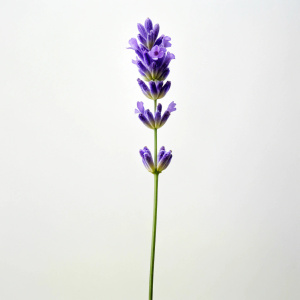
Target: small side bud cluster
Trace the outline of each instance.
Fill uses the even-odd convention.
[[[139,114],[138,116],[144,125],[151,129],[156,129],[160,128],[166,123],[169,118],[171,114],[171,112],[176,111],[176,102],[175,104],[173,100],[169,105],[166,111],[162,114],[162,106],[160,103],[157,105],[157,109],[154,115],[149,109],[145,110],[143,102],[137,102],[137,108],[135,109],[135,113]]]
[[[144,95],[148,98],[154,100],[160,99],[164,97],[170,89],[171,85],[171,83],[172,82],[168,81],[164,84],[163,85],[163,81],[155,81],[157,82],[151,81],[149,83],[149,88],[145,82],[139,79],[137,79],[139,85]]]

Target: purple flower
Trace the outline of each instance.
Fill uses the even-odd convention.
[[[158,99],[160,99],[164,97],[170,89],[171,85],[171,82],[169,81],[167,81],[163,87],[162,85],[162,87],[159,91]]]
[[[145,116],[146,116],[149,122],[153,129],[154,127],[155,129],[155,122],[154,117],[152,113],[148,108],[145,112]]]
[[[139,85],[144,95],[150,99],[152,99],[152,96],[150,91],[148,87],[142,80],[138,79],[137,80]]]
[[[152,125],[144,114],[139,114],[139,118],[145,126],[146,126],[151,129],[153,129],[153,125]]]
[[[167,152],[165,151],[165,147],[161,147],[161,148],[158,154],[158,161],[157,170],[159,173],[166,169],[170,163],[172,158],[172,152],[171,150]]]
[[[159,162],[165,153],[165,148],[166,147],[162,146],[159,151],[158,154],[158,160]]]
[[[167,110],[171,113],[171,112],[176,111],[176,106],[175,108],[176,104],[173,100],[169,105]]]
[[[147,46],[147,39],[145,38],[140,34],[138,34],[138,37],[137,35],[139,41],[145,46]]]
[[[164,35],[162,35],[155,41],[154,46],[157,45],[161,45],[162,41],[164,37]]]
[[[171,161],[172,157],[172,151],[165,151],[165,146],[161,147],[159,151],[158,156],[157,172],[160,173],[167,168]],[[154,173],[155,173],[155,166],[153,160],[152,155],[149,149],[145,146],[144,148],[139,150],[140,156],[142,157],[142,161],[145,167],[149,172]]]
[[[143,102],[137,102],[137,109],[135,109],[135,113],[138,114],[139,119],[141,120],[144,125],[151,129],[154,129],[155,127],[155,121],[153,115],[148,108],[148,110],[145,110]]]
[[[160,128],[166,123],[172,112],[176,111],[176,105],[174,101],[172,101],[169,105],[167,109],[162,116],[162,106],[160,103],[157,105],[157,109],[154,115],[149,109],[145,110],[143,102],[137,102],[137,108],[135,109],[135,113],[138,114],[139,119],[141,120],[144,125],[151,129],[157,128],[156,129]]]
[[[159,24],[156,24],[153,29],[154,36],[154,40],[156,40],[159,33],[160,28]]]
[[[140,47],[139,47],[136,39],[135,38],[131,38],[129,41],[129,43],[131,47],[129,47],[126,49],[140,50]]]
[[[153,25],[151,19],[147,18],[145,22],[145,28],[148,33],[153,29]]]
[[[144,26],[142,24],[138,23],[137,26],[138,29],[143,38],[146,39],[147,37],[147,33]]]
[[[158,73],[157,75],[159,78],[162,74],[168,67],[172,59],[175,59],[175,55],[169,52],[167,52],[167,54],[165,56],[163,61],[162,61],[160,66],[159,67]]]
[[[154,60],[156,60],[163,57],[166,51],[166,49],[162,47],[160,47],[156,45],[156,46],[153,47],[149,53],[150,57]]]
[[[171,39],[170,37],[166,36],[164,36],[162,40],[162,46],[166,48],[169,47],[171,47],[172,44],[170,43]]]
[[[145,114],[144,113],[145,109],[144,108],[143,102],[137,102],[137,109],[135,109],[135,113]]]
[[[145,82],[139,79],[137,79],[139,85],[144,95],[148,98],[154,100],[160,99],[164,97],[170,89],[171,85],[171,83],[172,82],[168,81],[163,85],[163,81],[159,81],[153,82],[155,81],[149,81],[149,88],[148,86]]]
[[[168,66],[171,60],[175,58],[174,54],[167,52],[166,48],[171,47],[170,37],[163,34],[159,37],[158,36],[160,29],[159,23],[153,26],[152,22],[149,18],[145,20],[145,25],[138,23],[137,26],[139,33],[137,36],[138,40],[135,38],[130,39],[129,42],[130,47],[127,49],[132,49],[136,52],[137,56],[136,60],[131,60],[138,68],[139,73],[140,73],[145,81],[164,81],[170,73]]]
[[[149,149],[145,146],[142,150],[141,148],[139,152],[142,158],[142,161],[145,167],[149,172],[153,173],[155,172],[155,168],[153,160],[152,155]]]
[[[171,114],[171,112],[176,111],[175,105],[176,106],[175,102],[174,101],[169,104],[168,108],[161,117],[161,119],[159,123],[159,124],[156,125],[156,128],[161,128],[167,121]],[[158,110],[161,115],[161,113],[162,107],[160,103],[157,108],[157,112]]]

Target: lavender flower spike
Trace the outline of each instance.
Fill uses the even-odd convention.
[[[149,99],[153,100],[154,107],[154,111],[145,108],[143,102],[137,101],[137,107],[134,111],[142,123],[147,127],[153,130],[154,136],[154,157],[146,146],[139,150],[144,165],[147,170],[154,175],[154,207],[150,267],[149,290],[149,300],[153,300],[154,264],[156,235],[158,188],[158,182],[159,174],[168,167],[172,159],[172,151],[167,151],[163,145],[158,152],[157,142],[158,140],[158,129],[162,127],[167,121],[172,113],[176,110],[176,105],[174,101],[169,104],[166,110],[162,113],[162,105],[156,101],[166,96],[171,86],[171,82],[166,80],[170,73],[170,62],[175,59],[175,55],[166,50],[172,46],[170,37],[164,34],[159,35],[160,29],[159,23],[154,25],[148,17],[144,23],[144,26],[141,22],[137,24],[138,33],[136,38],[129,39],[129,48],[135,51],[135,57],[132,61],[136,66],[141,77],[137,80],[143,94]]]

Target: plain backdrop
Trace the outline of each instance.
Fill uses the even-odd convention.
[[[149,17],[161,26],[161,32],[173,38],[171,51],[177,57],[171,64],[171,90],[161,102],[164,108],[172,101],[176,101],[178,109],[159,132],[158,144],[173,150],[173,161],[167,170],[160,175],[154,294],[156,300],[300,300],[299,162],[300,64],[300,2],[296,0],[227,0],[143,1],[39,0],[15,1],[1,0],[0,6],[0,300],[147,300],[153,200],[153,176],[144,169],[137,150],[146,145],[153,150],[153,132],[144,126],[133,112],[137,101],[144,101],[147,108],[153,108],[153,103],[142,95],[136,81],[139,74],[130,60],[135,57],[133,50],[126,50],[130,38],[137,35],[136,24]]]

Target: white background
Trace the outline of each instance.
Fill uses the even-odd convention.
[[[299,188],[300,170],[299,160],[300,32],[300,2],[296,0],[233,1],[90,1],[42,0],[14,1],[2,0],[0,6],[0,183],[0,300],[147,300],[152,216],[153,177],[143,166],[137,150],[146,145],[153,149],[153,133],[143,125],[133,113],[137,101],[144,101],[146,106],[152,109],[153,103],[142,95],[136,81],[139,74],[131,61],[135,52],[126,49],[129,39],[137,34],[136,24],[149,17],[161,26],[161,32],[172,37],[172,51],[177,57],[171,64],[172,89],[162,101],[164,108],[173,100],[179,108],[159,132],[159,144],[173,150],[174,157],[170,167],[160,175],[154,296],[159,300],[300,300]]]

